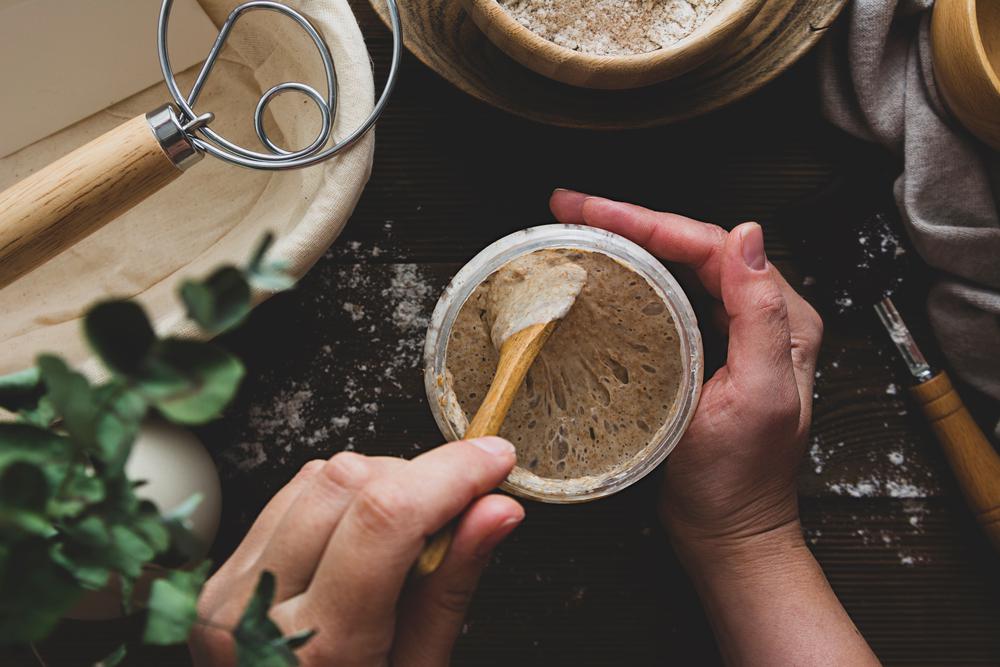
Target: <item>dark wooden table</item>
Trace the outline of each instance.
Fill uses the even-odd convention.
[[[819,113],[813,62],[809,58],[753,97],[729,109],[682,125],[640,132],[598,133],[557,129],[522,121],[471,101],[407,55],[397,93],[378,128],[375,173],[351,221],[338,242],[295,291],[264,304],[228,344],[247,361],[250,372],[239,399],[223,420],[200,432],[219,464],[224,486],[223,530],[212,552],[218,562],[227,557],[264,503],[304,462],[349,448],[366,454],[415,455],[442,440],[424,401],[421,362],[424,326],[440,291],[455,271],[486,244],[512,231],[548,221],[547,195],[556,186],[577,188],[732,226],[749,218],[764,222],[769,256],[801,285],[809,270],[795,265],[773,220],[775,212],[830,180],[842,158],[845,138],[825,124]],[[935,442],[905,394],[906,379],[892,347],[874,319],[845,324],[830,319],[817,379],[815,424],[801,479],[803,521],[809,542],[843,603],[886,664],[1000,664],[1000,582],[997,559],[965,510]],[[719,655],[699,604],[654,515],[658,474],[622,493],[592,504],[568,507],[528,504],[526,523],[499,549],[483,581],[456,652],[456,664],[690,665],[717,664]],[[41,648],[50,664],[77,664],[99,655],[105,626],[69,623]],[[388,33],[362,0],[354,4],[378,69],[388,61]],[[135,664],[184,664],[184,652],[143,652]],[[926,344],[933,343],[925,327],[918,327]]]

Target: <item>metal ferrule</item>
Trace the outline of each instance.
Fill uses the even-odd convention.
[[[154,135],[165,154],[180,170],[186,170],[201,160],[204,153],[197,148],[182,124],[173,106],[168,104],[146,114],[146,118]]]

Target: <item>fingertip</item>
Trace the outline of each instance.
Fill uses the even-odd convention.
[[[601,197],[587,196],[581,204],[582,219],[586,224],[601,228],[605,228],[632,210],[632,205]]]
[[[466,443],[474,446],[494,456],[504,458],[515,455],[516,450],[513,444],[507,440],[498,436],[483,436],[467,440]]]
[[[473,446],[489,455],[503,464],[506,473],[516,464],[516,449],[514,445],[505,439],[495,436],[485,436],[465,441],[467,445]]]
[[[767,266],[762,227],[754,221],[739,225],[734,231],[736,236],[739,240],[740,255],[746,267],[753,271],[761,272],[766,270]]]
[[[571,190],[560,188],[556,188],[550,197],[549,203],[551,212],[559,222],[570,224],[583,224],[583,215],[582,210],[584,201],[589,197],[586,194]]]
[[[467,512],[459,527],[452,552],[456,558],[473,558],[478,560],[485,559],[525,519],[525,511],[522,505],[511,497],[499,494],[491,494],[478,499]]]

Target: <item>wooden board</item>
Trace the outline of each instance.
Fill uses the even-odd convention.
[[[747,96],[784,71],[815,44],[838,15],[847,0],[769,0],[745,32],[733,43],[732,48],[698,70],[663,84],[629,91],[598,91],[570,86],[547,79],[520,65],[492,44],[454,0],[424,0],[399,3],[406,46],[424,63],[460,89],[478,99],[509,112],[541,122],[568,127],[615,129],[651,127],[701,115]],[[385,0],[370,0],[382,19],[387,22],[388,16]]]
[[[459,267],[492,240],[520,228],[549,221],[545,199],[554,186],[575,187],[730,226],[751,218],[763,222],[768,255],[799,285],[808,274],[771,220],[776,211],[831,179],[847,141],[821,119],[816,98],[815,61],[807,58],[758,94],[706,118],[639,132],[599,132],[556,128],[527,121],[472,100],[408,55],[403,61],[400,85],[377,132],[374,176],[341,238],[297,289],[261,306],[242,329],[223,342],[247,362],[249,373],[240,396],[222,420],[198,431],[219,464],[224,494],[222,531],[210,555],[217,564],[226,559],[263,505],[305,461],[351,447],[363,453],[413,456],[442,440],[424,399],[420,365],[423,331],[395,313],[428,316],[441,289]],[[938,446],[902,390],[906,374],[876,321],[846,322],[829,318],[819,369],[814,426],[799,482],[806,536],[835,590],[885,665],[999,665],[1000,656],[1000,568],[960,500]],[[636,486],[607,500],[574,507],[528,504],[526,521],[500,549],[481,583],[454,665],[718,665],[718,654],[700,605],[654,517],[657,472]],[[141,630],[136,621],[113,624],[68,623],[39,649],[49,666],[90,665],[117,645],[117,635]],[[352,2],[380,76],[389,55],[389,35],[365,0]],[[186,651],[130,647],[131,665],[190,665]],[[915,498],[895,498],[886,486],[866,487],[874,479],[908,483]],[[37,665],[31,656],[5,661],[0,652],[0,665]],[[915,318],[911,323],[931,350],[927,329]],[[920,310],[920,293],[907,304]]]

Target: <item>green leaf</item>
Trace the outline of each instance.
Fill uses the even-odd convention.
[[[186,523],[203,500],[204,496],[200,493],[193,494],[180,504],[171,510],[163,514],[163,520],[174,520]]]
[[[166,567],[179,567],[189,563],[197,557],[203,555],[205,551],[203,542],[191,531],[190,517],[202,500],[202,493],[193,495],[171,511],[163,513],[162,518],[157,514],[157,528],[164,533],[164,545],[156,559],[157,564]]]
[[[56,411],[48,397],[43,396],[33,408],[24,408],[19,411],[19,417],[23,422],[47,429],[51,427],[58,417]]]
[[[21,509],[43,512],[49,495],[49,485],[48,480],[40,468],[30,463],[22,462],[17,462],[4,469],[3,473],[0,477],[0,503]]]
[[[71,370],[62,359],[49,355],[43,355],[38,358],[38,366],[48,391],[47,396],[57,414],[62,417],[64,427],[70,436],[88,448],[94,445],[94,420],[96,405],[89,383],[85,377]]]
[[[310,630],[297,633],[288,637],[282,637],[280,630],[268,615],[275,593],[275,577],[270,571],[264,571],[261,575],[254,593],[233,633],[236,643],[238,664],[242,667],[288,667],[299,665],[294,650],[305,644],[316,632]]]
[[[42,639],[52,631],[58,621],[75,603],[82,592],[74,578],[49,557],[50,544],[47,540],[37,539],[32,542],[20,544],[6,554],[0,576],[0,633],[0,646],[18,643],[25,643]]]
[[[20,424],[0,423],[0,470],[15,462],[27,462],[43,467],[52,483],[59,483],[65,474],[65,470],[73,456],[74,450],[73,443],[67,438],[32,425]]]
[[[248,265],[248,272],[255,272],[263,268],[265,258],[275,239],[275,235],[270,231],[265,233],[252,255]]]
[[[62,568],[65,573],[73,577],[78,587],[87,590],[102,590],[107,584],[110,579],[111,572],[108,567],[100,564],[82,562],[67,555],[64,544],[57,543],[52,546],[49,557],[52,563]]]
[[[317,631],[314,629],[308,629],[310,630],[301,631],[288,636],[283,637],[279,641],[293,651],[303,646],[316,635]]]
[[[125,576],[136,578],[141,575],[143,565],[149,562],[155,557],[156,553],[143,538],[129,527],[122,525],[113,525],[110,531],[112,539],[112,548],[109,555],[113,558],[115,569]]]
[[[166,525],[165,519],[161,517],[155,505],[149,501],[141,501],[139,510],[133,518],[131,524],[133,529],[142,536],[148,546],[158,554],[167,550],[170,545],[170,533]]]
[[[199,593],[210,568],[210,563],[206,561],[193,571],[171,571],[153,583],[147,605],[149,612],[143,638],[144,643],[160,645],[167,645],[185,642],[192,626],[197,619],[197,601]]]
[[[55,518],[64,520],[79,514],[88,507],[101,502],[105,497],[105,488],[103,480],[88,469],[81,466],[73,469],[71,475],[62,483],[62,493],[56,498],[51,499],[48,508],[48,513]]]
[[[116,648],[113,652],[95,664],[94,667],[115,667],[120,664],[126,655],[126,645],[122,644]]]
[[[116,553],[111,532],[105,521],[97,516],[89,516],[76,523],[64,526],[62,530],[63,540],[53,545],[51,552],[52,561],[58,564],[76,579],[81,587],[91,590],[100,590],[107,584],[112,569],[116,568],[120,559]]]
[[[4,469],[0,478],[0,536],[9,539],[30,536],[48,537],[56,532],[46,515],[45,510],[51,490],[48,478],[41,468],[31,463],[15,462]]]
[[[267,233],[252,256],[247,269],[247,278],[252,286],[259,289],[275,292],[287,290],[294,286],[296,280],[286,273],[287,265],[283,262],[277,261],[265,263],[265,257],[274,240],[274,234]]]
[[[0,376],[0,408],[13,412],[34,408],[44,393],[44,386],[38,369],[33,367],[16,373]]]
[[[90,309],[84,318],[84,329],[86,337],[92,349],[109,369],[116,373],[128,376],[138,372],[147,358],[156,340],[156,336],[143,308],[133,301],[112,300],[100,303]]]
[[[259,289],[272,292],[278,292],[285,291],[292,288],[296,282],[294,278],[284,272],[284,265],[275,264],[260,270],[249,274],[249,281],[252,286]]]
[[[203,424],[217,417],[233,398],[245,373],[242,363],[235,357],[218,347],[209,343],[176,339],[165,339],[158,347],[157,358],[166,367],[173,369],[178,377],[185,377],[187,384],[183,391],[176,391],[164,396],[151,396],[150,398],[160,412],[171,421],[184,424]]]
[[[97,388],[94,392],[94,399],[97,406],[94,435],[102,460],[114,475],[122,471],[136,439],[148,409],[147,403],[138,392],[128,389],[116,382]]]
[[[188,317],[198,324],[204,331],[213,334],[219,333],[234,327],[245,319],[251,309],[251,295],[250,286],[241,271],[234,267],[223,267],[212,274],[202,282],[190,280],[184,282],[180,290],[180,295],[187,308]]]
[[[133,602],[136,580],[132,578],[119,575],[120,601],[121,611],[122,615],[127,616],[132,614],[134,610],[134,606]]]
[[[139,394],[129,389],[122,382],[114,381],[97,388],[92,387],[84,376],[69,369],[61,359],[43,354],[37,361],[48,390],[47,398],[58,415],[62,417],[62,424],[73,440],[81,445],[105,464],[113,475],[120,473],[128,456],[147,409],[146,403]]]

